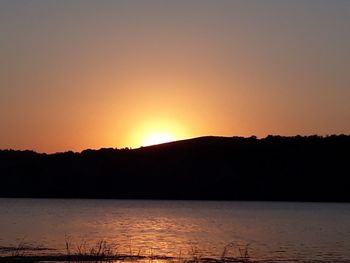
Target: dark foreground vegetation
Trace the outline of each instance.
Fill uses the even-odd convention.
[[[221,256],[215,258],[203,257],[197,248],[193,247],[189,252],[183,254],[180,252],[178,256],[163,256],[161,255],[144,253],[139,249],[137,253],[133,253],[131,246],[128,254],[118,253],[118,245],[102,240],[99,241],[94,244],[88,244],[87,242],[73,243],[68,237],[65,244],[65,252],[54,253],[55,249],[50,249],[41,247],[32,247],[21,242],[17,247],[0,247],[0,263],[7,262],[92,262],[114,262],[129,261],[145,263],[159,262],[168,263],[246,263],[253,262],[250,257],[248,244],[244,246],[231,242],[224,247]],[[50,250],[52,250],[51,253],[44,253]]]
[[[41,154],[30,151],[22,151],[4,150],[0,151],[0,197],[99,198],[184,199],[241,200],[319,201],[350,201],[349,181],[350,173],[350,136],[340,135],[323,137],[315,136],[303,137],[299,136],[293,137],[269,136],[263,139],[235,137],[204,137],[136,149],[114,149],[86,150],[80,153],[69,152],[53,154]]]
[[[66,251],[58,253],[40,253],[34,254],[27,251],[45,250],[45,248],[33,248],[21,244],[15,248],[8,247],[6,254],[1,254],[1,250],[5,248],[0,246],[0,263],[4,263],[15,262],[19,263],[40,262],[82,262],[86,263],[91,262],[116,262],[155,263],[350,263],[350,260],[346,259],[332,257],[322,260],[314,260],[299,258],[281,258],[281,256],[276,257],[267,255],[259,259],[250,256],[251,249],[249,245],[240,245],[233,242],[226,245],[223,249],[222,254],[215,257],[203,257],[197,248],[193,248],[185,254],[180,253],[176,256],[165,256],[142,253],[140,249],[136,254],[131,252],[128,254],[122,254],[117,252],[117,246],[102,240],[93,245],[89,245],[85,242],[78,244],[73,244],[66,241]]]
[[[284,258],[279,257],[274,259],[273,256],[267,256],[262,259],[256,259],[250,256],[251,249],[248,245],[240,245],[233,242],[226,245],[223,249],[222,254],[217,257],[203,257],[197,248],[192,248],[189,252],[183,254],[180,252],[178,256],[165,256],[142,253],[140,249],[136,254],[130,250],[130,254],[123,254],[116,252],[119,247],[102,240],[93,245],[89,245],[85,242],[78,244],[72,244],[70,241],[66,242],[66,251],[58,253],[37,253],[36,255],[27,251],[32,251],[45,250],[45,248],[34,248],[21,244],[16,247],[0,247],[0,258],[0,263],[11,262],[16,262],[20,263],[29,262],[97,262],[121,262],[156,263],[284,263],[343,263],[350,263],[350,260],[333,258],[324,260],[306,260],[295,258]],[[1,252],[5,249],[5,254]]]

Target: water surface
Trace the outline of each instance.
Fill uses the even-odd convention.
[[[233,244],[226,249],[226,256],[239,256],[238,248],[248,247],[249,255],[254,259],[274,259],[302,261],[319,260],[330,262],[350,259],[350,204],[311,203],[261,202],[164,201],[128,200],[91,200],[47,199],[0,199],[0,247],[16,246],[22,242],[34,247],[51,248],[44,253],[64,253],[66,240],[70,241],[74,250],[77,245],[85,243],[90,246],[103,239],[113,246],[119,253],[149,255],[163,255],[181,257],[196,256],[220,258],[226,245]]]

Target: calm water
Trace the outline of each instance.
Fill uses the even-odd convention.
[[[191,256],[195,254],[208,257],[220,257],[226,245],[233,241],[234,245],[226,250],[228,256],[238,256],[238,247],[244,247],[248,244],[250,256],[256,259],[266,259],[321,260],[329,262],[340,260],[350,260],[350,204],[306,203],[232,202],[166,201],[72,200],[0,199],[0,247],[15,246],[22,242],[34,246],[53,248],[45,253],[53,253],[64,252],[65,240],[70,239],[73,247],[84,242],[89,246],[103,239],[116,246],[117,252],[147,255]]]

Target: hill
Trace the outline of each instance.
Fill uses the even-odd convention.
[[[349,183],[350,171],[350,136],[343,135],[325,137],[315,136],[299,137],[269,136],[263,139],[236,137],[203,137],[135,149],[121,149],[105,148],[98,150],[85,150],[80,153],[69,152],[52,154],[41,154],[29,151],[0,150],[0,197],[101,198],[180,199],[241,200],[312,201],[350,201]]]

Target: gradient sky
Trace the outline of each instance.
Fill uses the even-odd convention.
[[[145,144],[146,137],[169,133],[176,139],[206,135],[243,136],[255,135],[263,137],[269,134],[294,135],[350,133],[350,0],[330,0],[270,0],[215,1],[199,0],[151,0],[99,1],[79,0],[0,0],[0,149],[31,149],[42,152],[52,152],[70,150],[79,151],[86,148],[138,146]]]

